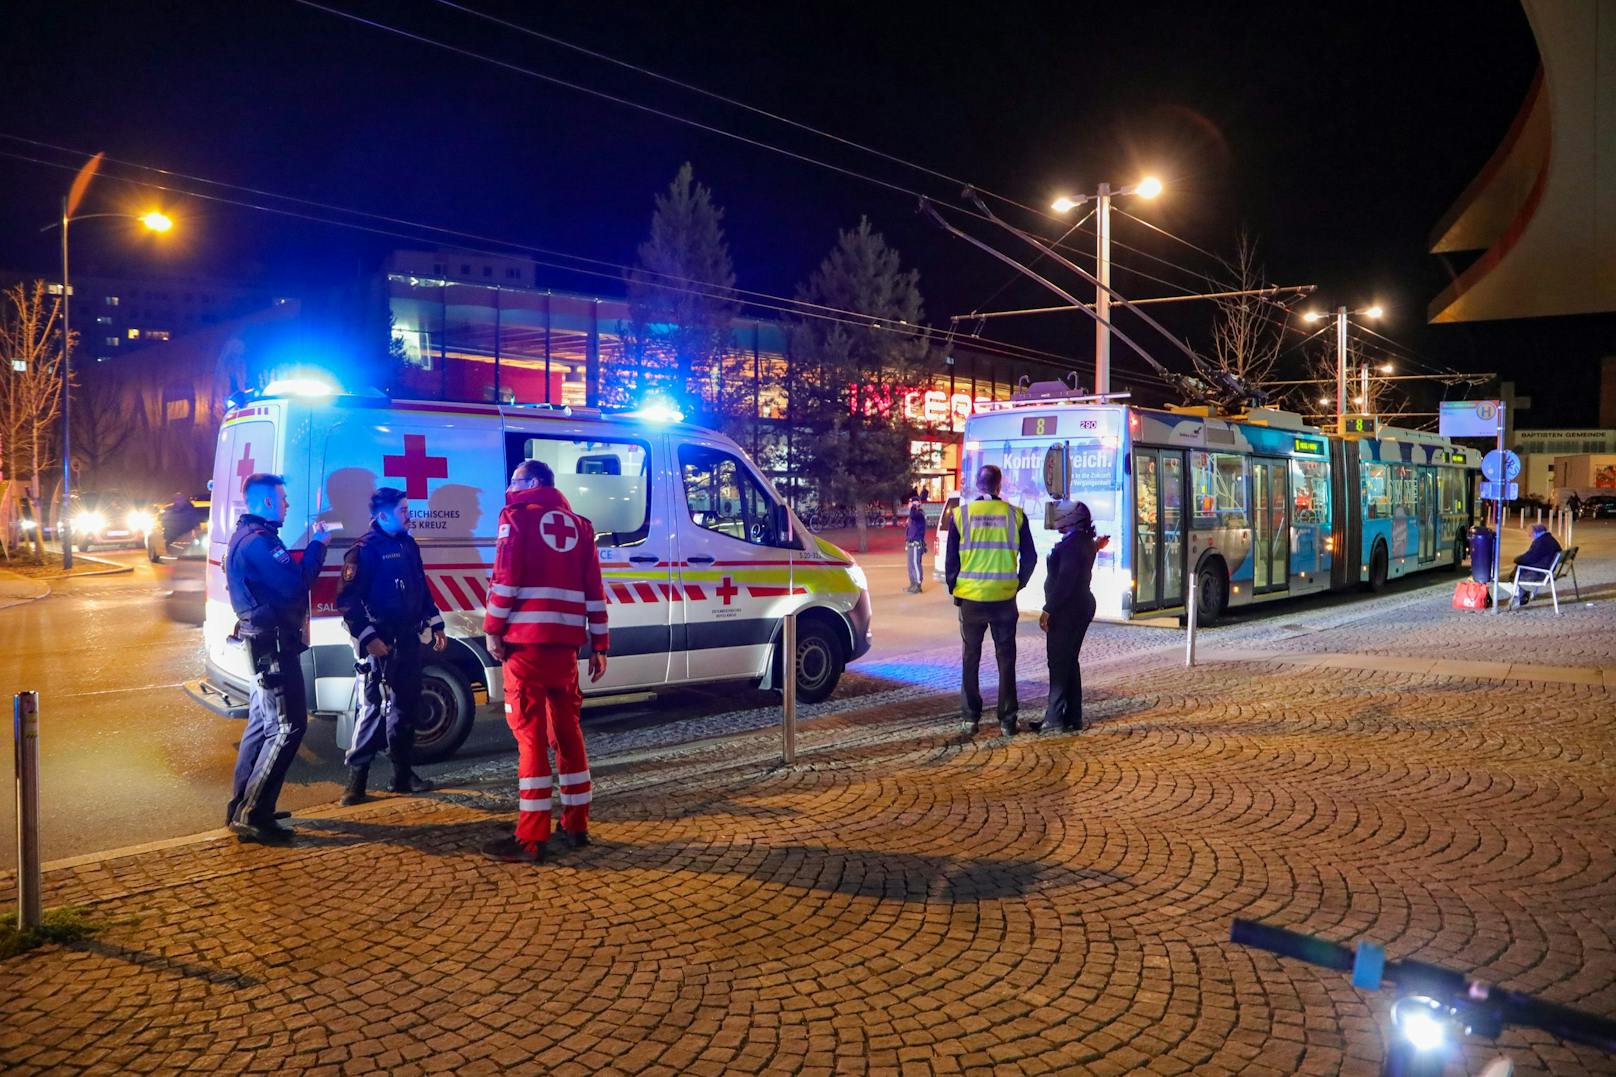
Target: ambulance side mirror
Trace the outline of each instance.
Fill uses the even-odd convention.
[[[772,510],[772,526],[777,544],[786,545],[795,544],[790,512],[784,504],[776,503]]]

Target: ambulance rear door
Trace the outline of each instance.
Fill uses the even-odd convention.
[[[277,432],[282,404],[265,402],[235,410],[226,417],[219,433],[211,485],[208,561],[205,582],[204,641],[207,657],[241,687],[251,681],[250,665],[243,647],[225,643],[236,624],[225,581],[223,561],[231,535],[245,508],[241,481],[255,472],[277,473],[284,465],[280,457]]]
[[[599,683],[582,682],[593,693],[659,687],[682,677],[682,668],[675,670],[671,658],[675,608],[671,542],[667,517],[667,496],[654,453],[662,438],[628,424],[541,418],[529,420],[507,416],[505,476],[525,459],[539,459],[551,467],[558,488],[575,512],[592,522],[605,586],[610,642],[608,672]],[[552,531],[541,530],[541,536],[556,549],[565,550],[576,539],[559,526]]]
[[[685,611],[684,643],[690,681],[737,679],[761,676],[769,659],[774,636],[784,614],[802,603],[802,589],[793,586],[793,563],[800,550],[777,497],[732,442],[695,435],[673,435],[669,440],[678,487],[673,511],[679,514],[680,581]]]

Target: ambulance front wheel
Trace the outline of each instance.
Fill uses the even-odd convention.
[[[833,692],[845,667],[845,659],[841,642],[827,625],[816,621],[801,621],[798,628],[796,673],[798,701],[805,703],[816,703],[827,699]]]
[[[475,716],[475,700],[469,683],[461,672],[449,666],[438,664],[429,664],[423,668],[421,706],[417,716],[414,758],[417,763],[435,763],[450,759],[470,735]]]

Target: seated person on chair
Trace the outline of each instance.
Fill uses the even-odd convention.
[[[1553,565],[1557,556],[1561,553],[1561,547],[1546,525],[1534,522],[1530,527],[1531,543],[1527,550],[1512,560],[1517,566],[1548,571]],[[1510,607],[1514,608],[1525,605],[1547,579],[1534,573],[1528,579],[1524,579],[1511,597]]]

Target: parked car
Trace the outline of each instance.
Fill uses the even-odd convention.
[[[1601,495],[1587,498],[1583,500],[1580,511],[1580,518],[1587,519],[1616,518],[1616,496],[1605,496]]]
[[[209,493],[187,499],[176,499],[155,504],[149,511],[156,524],[147,531],[145,543],[149,560],[158,564],[164,557],[177,558],[193,553],[206,554],[210,506]]]
[[[123,494],[87,492],[73,495],[71,519],[73,540],[78,550],[85,553],[96,547],[138,547],[145,544],[147,535],[156,523],[152,513],[138,506]]]

